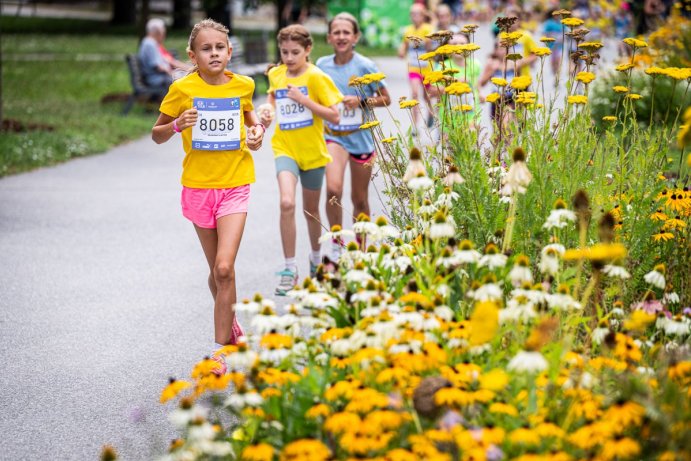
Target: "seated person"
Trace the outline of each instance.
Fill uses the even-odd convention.
[[[166,91],[173,80],[173,65],[166,58],[161,51],[162,44],[166,33],[164,20],[154,18],[147,21],[146,30],[147,35],[142,39],[139,50],[138,55],[144,81],[149,87],[160,87]]]

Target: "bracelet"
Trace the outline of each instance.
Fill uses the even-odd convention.
[[[177,122],[178,119],[176,119],[172,122],[173,124],[173,130],[177,133],[181,133],[182,130],[178,127]]]

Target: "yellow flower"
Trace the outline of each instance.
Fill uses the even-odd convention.
[[[652,314],[649,314],[642,310],[636,310],[631,313],[629,318],[624,323],[624,329],[632,331],[643,332],[651,323],[655,321],[656,316]]]
[[[674,239],[674,234],[664,230],[660,230],[658,233],[654,234],[651,238],[655,241],[657,242],[661,240],[663,241],[667,241],[673,239]]]
[[[629,91],[630,90],[626,87],[617,85],[612,88],[616,93],[628,93]]]
[[[595,78],[595,76],[592,72],[582,71],[577,74],[575,78],[576,80],[581,82],[587,85],[588,84],[592,82]]]
[[[432,51],[423,54],[418,57],[418,59],[423,61],[432,59],[437,55],[436,51]]]
[[[261,346],[268,349],[275,349],[288,348],[292,347],[292,338],[286,335],[275,333],[270,333],[263,336],[260,342]]]
[[[563,254],[562,259],[568,261],[568,260],[587,259],[595,262],[612,261],[624,258],[627,253],[626,249],[622,244],[618,243],[608,244],[600,243],[584,249],[569,249]]]
[[[242,452],[240,460],[244,461],[272,461],[274,454],[274,450],[272,446],[266,443],[258,443],[260,444],[247,446]]]
[[[471,93],[472,91],[470,87],[467,83],[463,82],[455,82],[445,88],[445,93],[453,95],[461,95]]]
[[[366,84],[382,81],[385,77],[385,73],[369,73],[371,74],[366,74],[362,76],[362,79],[367,82]]]
[[[588,100],[587,96],[583,95],[571,95],[573,96],[568,96],[567,101],[570,104],[574,104],[581,105],[585,104],[589,101]]]
[[[578,48],[581,48],[586,50],[590,52],[593,52],[598,50],[604,46],[601,42],[596,42],[592,41],[594,42],[583,42],[578,45]]]
[[[667,76],[676,80],[685,80],[691,78],[691,68],[683,68],[672,67],[663,69],[663,73]]]
[[[500,391],[504,389],[509,382],[509,378],[506,372],[499,368],[497,368],[482,374],[479,379],[480,385],[481,388],[490,390],[495,391]]]
[[[621,64],[615,67],[615,70],[621,72],[625,72],[633,68],[634,66],[633,64],[629,63],[623,63],[625,64]]]
[[[494,413],[505,414],[509,416],[518,416],[518,411],[515,406],[503,403],[497,402],[492,404],[491,404],[488,410],[490,413]]]
[[[606,441],[602,447],[601,454],[603,460],[620,460],[631,459],[640,454],[641,449],[639,443],[631,438],[625,437]]]
[[[338,412],[328,417],[324,423],[324,429],[333,434],[340,434],[360,425],[361,419],[357,414],[348,412]]]
[[[498,93],[494,92],[490,94],[485,98],[487,102],[492,103],[494,103],[500,99],[500,95]]]
[[[312,439],[301,439],[290,443],[284,447],[280,457],[281,461],[295,460],[326,461],[331,458],[331,453],[328,447],[320,441]]]
[[[523,90],[527,89],[530,85],[532,81],[530,76],[520,76],[513,78],[510,84],[510,86],[518,90]]]
[[[534,49],[533,48],[532,53],[539,57],[551,55],[551,50],[547,47],[538,47]]]
[[[651,66],[643,71],[647,74],[653,76],[660,75],[664,74],[664,69],[655,66]]]
[[[638,100],[641,99],[641,95],[639,94],[631,93],[624,96],[628,99],[634,100]]]
[[[331,411],[327,405],[323,404],[317,404],[312,407],[305,413],[305,417],[311,419],[315,419],[321,417],[326,417],[330,415]]]
[[[578,18],[570,17],[569,18],[565,18],[561,20],[562,24],[571,28],[578,27],[584,24],[584,21]]]
[[[392,137],[394,136],[390,137],[384,138],[381,140],[381,142],[386,144],[390,144],[396,141],[396,137]]]
[[[499,326],[499,310],[496,303],[489,301],[477,303],[470,319],[470,330],[469,345],[476,346],[489,342],[495,335]]]
[[[432,71],[427,74],[424,78],[423,83],[426,84],[434,84],[439,82],[445,80],[446,77],[442,71]]]
[[[616,343],[614,353],[617,358],[623,361],[630,361],[637,362],[641,360],[642,354],[639,348],[631,337],[621,333],[616,333],[615,340]],[[612,419],[606,419],[610,421]]]
[[[416,106],[420,103],[417,100],[413,99],[409,100],[404,100],[399,103],[399,107],[402,109],[411,108]]]
[[[369,129],[379,125],[381,123],[377,120],[369,122],[368,122],[360,126],[359,128],[363,130],[365,129]]]
[[[473,110],[473,108],[471,105],[465,104],[461,104],[463,105],[457,105],[452,107],[452,110],[464,112],[468,112]]]
[[[603,116],[602,119],[604,121],[611,122],[615,122],[617,121],[617,117],[615,116]]]
[[[531,446],[540,444],[540,437],[537,432],[532,429],[526,428],[518,428],[511,432],[508,437],[510,442],[515,445],[529,445]]]
[[[642,40],[636,39],[637,38],[632,38],[628,37],[630,38],[624,38],[622,41],[626,44],[634,48],[644,48],[648,46],[648,44]]]
[[[503,87],[507,85],[508,83],[505,79],[497,77],[492,77],[491,80],[492,83],[499,87]]]
[[[645,408],[636,402],[628,401],[616,403],[606,410],[602,417],[603,420],[613,424],[616,428],[624,429],[630,426],[639,426],[645,415]],[[617,337],[626,335],[617,334]],[[630,338],[627,339],[633,342]]]
[[[555,41],[555,39],[550,37],[546,37],[544,36],[540,38],[539,41],[545,43],[550,43]]]
[[[171,378],[169,383],[163,390],[160,397],[160,403],[164,403],[174,398],[183,390],[190,387],[192,385],[186,381],[179,381]]]

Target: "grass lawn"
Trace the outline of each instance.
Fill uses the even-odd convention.
[[[121,28],[110,28],[104,23],[92,21],[2,17],[2,101],[4,118],[17,120],[24,124],[51,125],[54,131],[3,132],[0,138],[0,176],[16,173],[64,161],[70,158],[103,152],[121,143],[144,136],[149,132],[158,114],[155,106],[149,112],[137,104],[127,117],[121,116],[122,102],[102,104],[100,99],[105,95],[114,93],[129,94],[131,90],[124,54],[137,52],[138,40],[135,31]],[[166,42],[166,46],[184,56],[188,33],[172,32]],[[332,51],[323,37],[316,36],[312,60]],[[395,50],[374,50],[363,47],[362,52],[369,55],[393,54]],[[265,94],[266,84],[258,78],[256,95]],[[270,41],[269,56],[273,56],[275,45]]]

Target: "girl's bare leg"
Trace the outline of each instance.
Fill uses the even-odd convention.
[[[297,181],[297,177],[288,171],[281,171],[278,175],[278,182],[280,194],[280,229],[284,258],[291,258],[295,257],[296,238],[295,207],[295,197]]]
[[[319,210],[319,204],[321,189],[315,190],[307,189],[303,187],[303,209],[307,223],[309,238],[312,251],[319,251],[320,247],[319,240],[321,233],[321,226]]]
[[[349,154],[342,146],[336,143],[327,143],[328,150],[334,161],[326,165],[326,182],[327,188],[326,207],[326,214],[330,226],[337,225],[342,225],[342,201],[343,185],[346,166],[348,164]],[[337,202],[332,204],[332,199]]]
[[[356,218],[361,212],[370,217],[370,210],[368,200],[368,190],[372,172],[372,166],[369,162],[364,164],[351,159],[350,158],[351,181],[351,197],[353,205],[353,214]],[[370,161],[374,159],[371,157]]]
[[[232,328],[234,317],[233,305],[237,302],[236,283],[234,265],[244,229],[246,218],[246,213],[236,213],[221,217],[217,221],[217,229],[208,229],[195,226],[199,238],[210,268],[209,286],[215,301],[214,308],[214,319],[215,341],[219,344],[229,344],[233,338]]]

